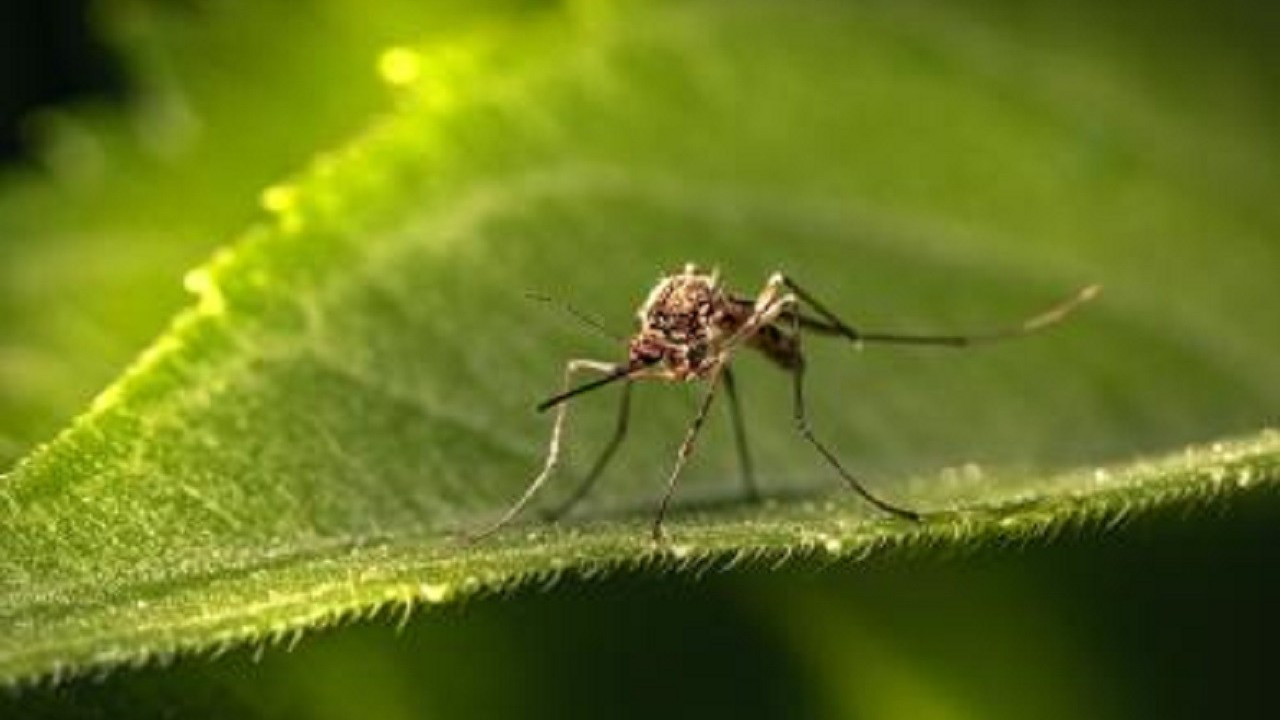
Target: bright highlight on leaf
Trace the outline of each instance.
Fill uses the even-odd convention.
[[[226,302],[211,276],[207,268],[197,268],[184,275],[183,280],[184,288],[198,298],[196,312],[206,315],[222,315],[226,310]]]
[[[420,68],[419,55],[411,49],[400,47],[394,47],[385,51],[379,59],[378,70],[384,81],[392,85],[404,86],[413,84],[419,77]]]

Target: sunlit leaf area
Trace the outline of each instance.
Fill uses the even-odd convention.
[[[1254,716],[1268,707],[1280,598],[1280,131],[1280,17],[1267,3],[692,1],[104,0],[79,8],[98,77],[115,77],[113,93],[71,93],[21,109],[0,184],[0,718],[385,718],[456,717],[1101,718]],[[612,381],[543,413],[534,406],[562,391],[567,361],[627,363],[638,310],[656,284],[690,265],[717,278],[741,312],[766,309],[770,277],[787,277],[808,304],[728,352],[733,385],[719,384],[694,445],[684,444],[709,382]],[[1020,337],[956,348],[873,340],[878,335],[960,335],[1009,329],[1093,286],[1061,321]],[[540,475],[561,409],[560,462],[514,520],[479,539]],[[874,497],[920,514],[918,521],[884,511],[849,489],[832,459]],[[690,447],[658,541],[652,525],[674,466]],[[14,60],[0,90],[16,95],[38,73]],[[805,423],[797,424],[793,358],[803,357]],[[861,343],[832,330],[831,316],[869,336]]]

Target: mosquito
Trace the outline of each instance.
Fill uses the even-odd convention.
[[[627,360],[621,363],[572,358],[564,367],[562,391],[537,404],[536,411],[556,410],[544,466],[519,497],[500,517],[470,537],[474,542],[501,530],[524,510],[558,466],[569,400],[617,382],[623,385],[614,433],[580,485],[550,516],[562,516],[587,495],[603,473],[628,429],[631,386],[638,379],[677,382],[704,381],[706,388],[668,474],[665,489],[652,524],[654,542],[664,541],[663,522],[680,478],[720,387],[726,392],[742,479],[748,496],[758,496],[731,361],[735,352],[744,346],[758,351],[792,376],[793,418],[797,429],[856,494],[886,514],[918,522],[922,513],[884,500],[866,488],[815,435],[808,419],[805,396],[805,359],[801,342],[806,334],[841,337],[858,345],[870,343],[961,348],[1029,335],[1059,323],[1081,305],[1097,295],[1101,286],[1088,285],[1050,308],[1011,327],[968,334],[929,334],[860,331],[846,323],[787,275],[775,271],[754,298],[734,294],[722,286],[718,270],[707,272],[690,262],[680,272],[661,278],[638,310],[639,330],[627,341]],[[563,309],[607,334],[601,324],[567,305]],[[575,386],[573,380],[581,373],[597,373],[599,377]]]

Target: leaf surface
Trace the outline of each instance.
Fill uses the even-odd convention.
[[[1276,263],[1275,140],[1256,125],[1258,100],[1244,89],[1209,110],[1184,93],[1218,91],[1171,75],[1133,77],[1104,39],[1086,46],[1056,38],[1035,21],[982,14],[973,25],[943,11],[831,4],[623,6],[583,4],[526,16],[382,55],[397,107],[339,150],[317,156],[309,170],[262,193],[270,215],[186,280],[199,299],[67,432],[23,461],[0,488],[0,674],[11,680],[276,637],[387,607],[449,601],[573,571],[592,573],[623,565],[694,566],[714,560],[778,559],[814,552],[854,558],[882,548],[977,548],[984,542],[1044,537],[1070,523],[1116,520],[1146,508],[1198,502],[1277,480],[1277,436],[1264,430],[1280,395],[1270,314]],[[761,484],[776,502],[741,504],[727,422],[711,422],[686,477],[669,548],[651,546],[644,528],[697,396],[692,387],[642,386],[627,444],[587,505],[563,528],[531,522],[475,547],[456,541],[514,500],[542,462],[548,424],[530,406],[553,391],[567,357],[619,358],[624,349],[521,297],[529,290],[568,299],[626,333],[631,312],[659,275],[689,261],[719,266],[730,284],[752,294],[772,270],[785,269],[854,324],[872,329],[960,331],[1015,322],[1084,283],[1102,282],[1106,295],[1053,334],[967,353],[809,343],[811,408],[816,431],[879,493],[932,513],[922,526],[882,517],[839,491],[831,472],[792,429],[788,378],[756,358],[742,358],[739,372]],[[615,398],[602,391],[573,405],[568,466],[544,497],[563,498],[612,427]],[[1243,438],[1149,462],[1131,459],[1229,435]]]

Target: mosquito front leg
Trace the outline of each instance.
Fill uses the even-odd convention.
[[[469,536],[469,540],[473,542],[486,538],[505,526],[523,510],[552,473],[559,460],[563,427],[567,413],[568,404],[560,401],[555,407],[556,415],[554,421],[547,454],[542,470],[527,487],[523,494],[502,516],[485,528]],[[561,397],[569,394],[572,381],[575,374],[582,371],[595,371],[611,377],[625,370],[623,366],[592,360],[576,359],[568,362],[565,367]]]
[[[719,385],[723,366],[719,366],[708,379],[708,386],[697,413],[690,425],[678,451],[676,462],[669,475],[666,489],[659,506],[652,528],[652,535],[655,542],[662,542],[663,538],[662,524],[679,477],[691,453],[698,435],[705,421]]]
[[[545,514],[548,521],[555,521],[569,512],[588,494],[604,471],[627,432],[629,420],[632,381],[624,381],[614,433],[587,475],[575,491],[557,507]]]
[[[847,483],[850,488],[877,508],[896,516],[919,522],[921,518],[917,512],[897,506],[881,499],[870,492],[849,472],[843,466],[832,452],[816,438],[810,426],[807,416],[804,391],[804,378],[805,366],[801,352],[801,327],[798,312],[791,312],[792,330],[794,335],[798,360],[792,367],[793,377],[793,396],[794,418],[798,430],[819,452]]]

